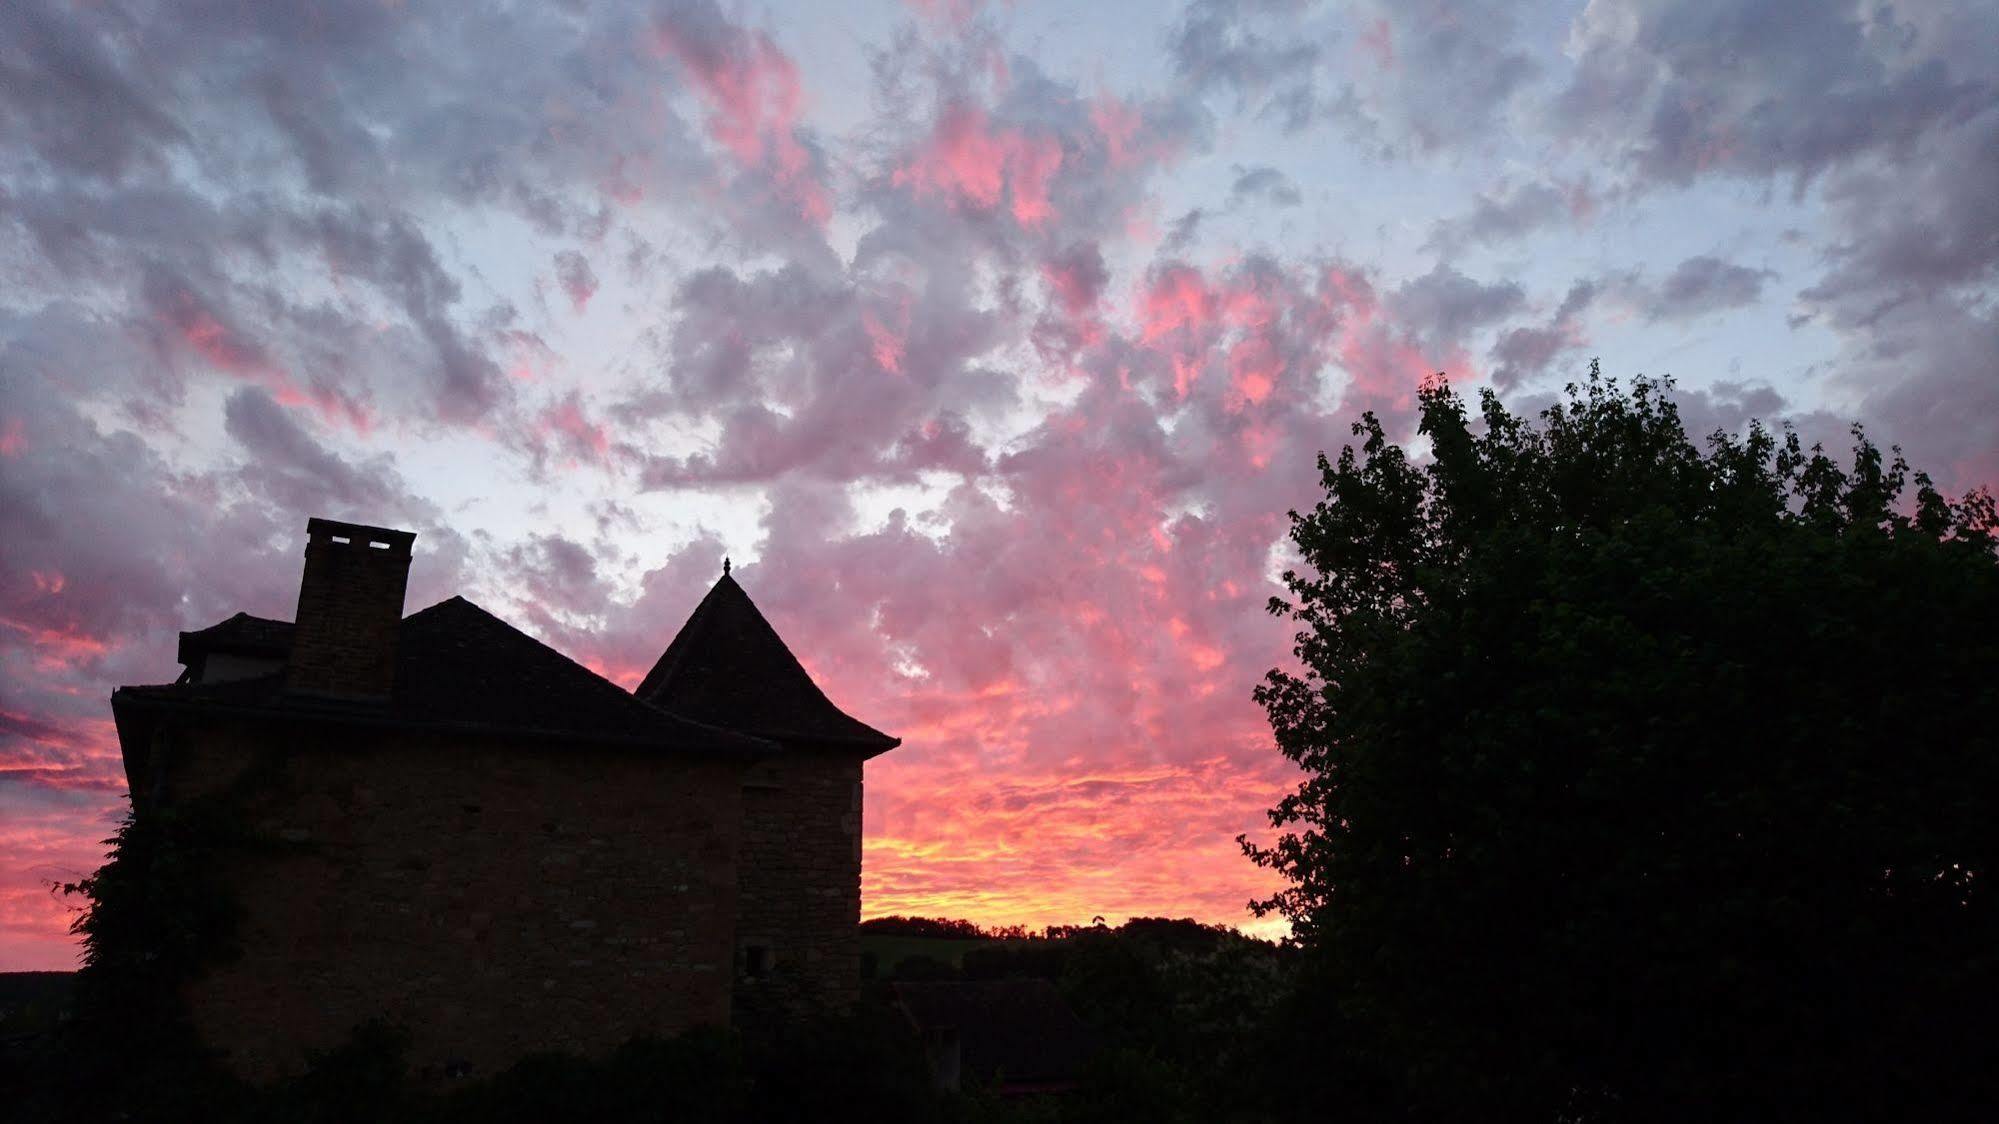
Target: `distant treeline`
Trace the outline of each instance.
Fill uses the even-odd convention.
[[[1019,938],[1031,935],[1024,926],[1008,926],[991,929],[960,919],[895,915],[867,920],[859,923],[862,934],[942,939],[983,940]]]
[[[970,921],[952,918],[892,915],[860,922],[860,931],[865,935],[962,940],[1063,940],[1080,934],[1103,930],[1105,926],[1101,918],[1088,925],[1050,925],[1037,930],[1024,925],[982,926]],[[1188,918],[1136,917],[1128,920],[1120,929],[1133,934],[1142,933],[1164,938],[1174,935],[1199,940],[1196,934],[1210,934],[1233,931],[1205,925]]]

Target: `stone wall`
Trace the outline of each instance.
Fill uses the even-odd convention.
[[[639,751],[348,730],[213,727],[181,733],[167,768],[167,798],[173,802],[244,779],[244,824],[279,846],[231,851],[221,867],[246,913],[238,935],[243,954],[189,985],[196,1030],[247,1076],[266,1077],[297,1071],[307,1050],[332,1046],[365,1019],[383,1017],[413,1032],[412,1063],[420,1073],[487,1075],[531,1050],[605,1051],[640,1031],[662,1034],[729,1020],[742,766],[733,763]]]
[[[781,757],[753,768],[743,791],[743,835],[736,956],[739,1002],[745,1009],[848,1005],[859,996],[862,763],[852,755],[820,753],[792,746]]]

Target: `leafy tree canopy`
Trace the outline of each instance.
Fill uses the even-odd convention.
[[[1487,391],[1477,415],[1439,379],[1419,395],[1427,463],[1390,442],[1370,414],[1335,463],[1320,457],[1324,499],[1292,522],[1302,566],[1270,609],[1296,621],[1300,674],[1273,671],[1257,692],[1282,750],[1306,777],[1270,814],[1278,838],[1246,851],[1289,883],[1260,909],[1285,914],[1313,956],[1320,1041],[1344,1043],[1332,1063],[1346,1105],[1429,1119],[1945,1119],[1995,1104],[1991,1038],[1978,1024],[1994,1008],[1999,585],[1993,498],[1982,492],[1950,502],[1894,451],[1886,458],[1857,428],[1849,466],[1762,427],[1690,441],[1662,382],[1608,380],[1595,368],[1536,421],[1511,414]]]

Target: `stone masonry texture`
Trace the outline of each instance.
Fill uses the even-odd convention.
[[[246,1077],[267,1078],[299,1071],[308,1051],[337,1045],[356,1025],[379,1017],[409,1029],[416,1072],[489,1074],[528,1052],[551,1049],[600,1055],[637,1033],[665,1034],[730,1020],[744,770],[736,762],[566,743],[321,726],[204,721],[183,726],[167,749],[165,796],[173,804],[233,786],[241,820],[259,843],[225,851],[216,872],[245,911],[236,942],[240,952],[191,982],[187,995],[198,1033]],[[858,879],[841,878],[830,896],[806,890],[798,907],[772,907],[774,932],[838,913],[845,927],[799,948],[812,966],[850,960]],[[795,790],[813,809],[813,840],[843,822],[831,805],[840,782],[829,774]],[[821,877],[817,863],[803,863],[797,879]],[[844,789],[842,810],[858,798]]]
[[[394,687],[398,636],[410,562],[409,535],[394,532],[388,549],[372,546],[365,540],[336,542],[331,526],[314,520],[311,539],[307,545],[290,660],[289,687],[299,691],[351,697],[387,697]]]
[[[853,756],[789,745],[781,757],[752,771],[743,792],[742,860],[736,957],[739,974],[746,968],[750,948],[760,945],[770,958],[768,974],[741,983],[746,1004],[798,1007],[847,1005],[859,995],[862,763]]]

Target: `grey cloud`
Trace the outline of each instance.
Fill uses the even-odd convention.
[[[580,312],[598,289],[598,280],[587,258],[578,251],[572,249],[558,252],[553,258],[558,282],[576,310]]]
[[[1923,142],[1920,158],[1902,166],[1857,169],[1833,177],[1825,194],[1844,237],[1831,248],[1831,268],[1819,282],[1801,294],[1807,301],[1830,308],[1843,323],[1863,322],[1883,304],[1989,283],[1999,266],[1999,132],[1999,106],[1969,125]]]
[[[1389,300],[1396,317],[1436,345],[1447,347],[1461,342],[1469,333],[1508,317],[1525,305],[1525,294],[1518,284],[1511,282],[1482,284],[1440,262],[1429,273],[1403,284]]]
[[[403,485],[384,456],[375,458],[362,467],[350,464],[310,436],[292,414],[259,388],[247,387],[234,392],[225,402],[225,431],[252,457],[242,474],[243,483],[281,509],[376,523],[412,506],[402,498]]]
[[[1776,275],[1767,269],[1753,269],[1727,262],[1709,255],[1700,255],[1682,261],[1651,293],[1642,311],[1653,319],[1664,320],[1686,319],[1756,303],[1760,299],[1763,285]]]
[[[1670,393],[1685,432],[1699,444],[1717,432],[1742,437],[1752,422],[1760,423],[1768,432],[1777,433],[1787,427],[1796,432],[1807,446],[1823,442],[1828,449],[1844,450],[1852,422],[1825,411],[1800,409],[1768,383],[1737,380],[1718,380],[1703,386],[1676,385]]]
[[[1322,59],[1322,47],[1299,34],[1296,22],[1306,5],[1288,0],[1194,0],[1170,36],[1168,47],[1177,75],[1198,92],[1217,90],[1233,94],[1240,105],[1258,112],[1275,112],[1288,127],[1298,129],[1310,124],[1316,109],[1315,73]]]
[[[1999,342],[1999,310],[1934,297],[1882,310],[1865,331],[1852,336],[1832,369],[1835,382],[1860,398],[1859,416],[1870,422],[1870,435],[1883,444],[1899,443],[1907,449],[1914,466],[1931,472],[1943,487],[1962,490],[1999,481]]]
[[[75,6],[40,0],[19,0],[0,9],[0,120],[10,163],[32,152],[58,170],[111,180],[141,166],[159,167],[166,150],[186,139],[186,133],[152,92],[132,80],[120,57],[144,53],[141,31],[118,11],[82,12]]]
[[[1510,390],[1547,368],[1556,357],[1574,348],[1577,342],[1560,322],[1544,326],[1526,326],[1509,330],[1496,342],[1490,353],[1494,366],[1491,377],[1495,388],[1502,391]]]
[[[793,472],[847,479],[886,476],[905,480],[921,468],[964,466],[972,461],[948,439],[954,424],[949,419],[1011,401],[1011,380],[972,361],[999,342],[1000,315],[975,305],[952,269],[938,262],[927,283],[918,289],[815,274],[795,266],[744,273],[718,266],[688,276],[676,295],[672,332],[661,354],[666,377],[613,406],[613,415],[630,424],[668,417],[720,419],[721,433],[712,449],[680,456],[630,450],[645,487],[765,481]]]
[[[1391,2],[1371,4],[1352,21],[1365,29],[1360,38],[1363,49],[1377,56],[1375,65],[1361,64],[1353,85],[1362,95],[1345,99],[1341,115],[1358,119],[1367,138],[1408,137],[1412,140],[1387,147],[1422,152],[1485,142],[1487,132],[1506,120],[1518,98],[1540,74],[1540,66],[1519,42],[1519,5],[1511,0],[1448,0],[1426,3]]]
[[[1912,54],[1912,38],[1898,30],[1895,9],[1881,8],[1871,20],[1858,2],[1797,4],[1782,0],[1599,0],[1577,17],[1569,43],[1578,60],[1573,80],[1554,106],[1557,121],[1616,152],[1643,178],[1682,184],[1711,171],[1792,176],[1801,186],[1829,168],[1864,154],[1905,154],[1924,131],[1957,120],[1988,105],[1993,92],[1986,82],[1957,73],[1940,58]]]
[[[1583,346],[1580,318],[1596,298],[1600,288],[1593,281],[1579,281],[1571,287],[1558,307],[1544,324],[1514,328],[1502,333],[1489,354],[1494,364],[1491,379],[1499,391],[1509,391],[1547,370],[1556,359]]]
[[[1509,241],[1588,213],[1595,205],[1588,183],[1567,184],[1533,181],[1495,192],[1479,192],[1470,211],[1461,217],[1441,220],[1434,224],[1425,247],[1452,254],[1469,247]]]
[[[1294,182],[1279,169],[1268,166],[1245,168],[1238,166],[1236,179],[1231,188],[1230,201],[1232,205],[1259,200],[1278,207],[1294,207],[1302,204],[1302,195]]]
[[[484,418],[505,405],[510,393],[497,364],[454,318],[451,309],[461,296],[459,281],[441,264],[436,249],[408,215],[372,213],[355,208],[325,208],[292,217],[291,228],[301,243],[313,246],[336,275],[365,280],[398,304],[431,351],[431,361],[421,371],[428,383],[425,406],[430,414],[443,420],[464,423]]]
[[[1330,120],[1342,124],[1358,144],[1388,156],[1413,154],[1480,141],[1538,75],[1540,67],[1520,45],[1515,5],[1491,0],[1451,0],[1417,5],[1367,2],[1323,8],[1301,0],[1193,0],[1167,42],[1177,76],[1197,94],[1231,94],[1239,111],[1274,120],[1293,132]]]
[[[1597,0],[1575,21],[1569,46],[1577,59],[1575,78],[1553,107],[1553,121],[1621,164],[1631,190],[1721,176],[1789,178],[1799,199],[1816,183],[1830,220],[1823,276],[1802,291],[1794,325],[1818,318],[1834,332],[1840,352],[1830,371],[1918,459],[1926,449],[1947,457],[1958,479],[1995,478],[1990,410],[1937,407],[1936,402],[1980,403],[1999,358],[1987,292],[1999,259],[1999,214],[1990,185],[1999,172],[1999,58],[1985,46],[1999,36],[1999,8],[1986,4],[1736,2],[1732,0]],[[1759,277],[1696,269],[1661,289],[1660,314],[1756,299]]]
[[[327,89],[309,89],[298,74],[271,70],[251,80],[271,121],[291,143],[300,162],[304,180],[311,190],[321,195],[334,196],[355,185],[379,182],[384,172],[379,147],[358,121],[340,112]]]
[[[82,415],[65,395],[61,369],[48,363],[33,334],[42,324],[18,326],[0,352],[0,411],[20,432],[0,470],[0,614],[10,625],[0,631],[0,665],[20,664],[20,676],[9,675],[32,714],[100,718],[101,685],[111,673],[130,672],[127,682],[152,681],[172,666],[170,636],[190,616],[219,615],[226,594],[265,611],[282,611],[282,596],[248,568],[265,557],[272,526],[266,513],[231,502],[217,474],[179,472],[133,432],[106,431]],[[203,569],[200,560],[222,559]]]
[[[1638,267],[1608,274],[1594,282],[1603,294],[1614,299],[1635,314],[1655,323],[1679,323],[1756,304],[1763,298],[1763,287],[1777,276],[1772,270],[1742,266],[1707,253],[1682,260],[1662,277],[1655,279]]]
[[[1080,242],[1048,257],[1046,269],[1062,278],[1057,295],[1071,313],[1079,313],[1095,305],[1109,281],[1109,274],[1099,245],[1094,242]]]
[[[559,534],[533,535],[529,540],[506,551],[503,562],[508,572],[507,585],[512,587],[514,599],[530,611],[552,609],[585,617],[602,611],[609,601],[609,590],[599,575],[596,557],[590,549]]]
[[[165,339],[151,382],[171,401],[182,379],[221,362],[221,377],[245,378],[244,364],[259,366],[265,386],[287,378],[352,412],[384,404],[403,422],[488,423],[515,405],[490,339],[467,326],[456,269],[446,267],[415,216],[453,202],[511,210],[541,232],[601,240],[619,220],[611,207],[686,196],[689,186],[731,184],[729,214],[691,208],[680,217],[746,245],[814,253],[795,225],[759,210],[749,172],[727,173],[658,92],[672,89],[673,70],[652,53],[653,31],[682,22],[714,32],[719,9],[679,7],[654,13],[596,12],[589,21],[549,9],[494,15],[471,9],[411,10],[367,0],[315,4],[309,25],[285,6],[170,2],[148,8],[30,3],[0,11],[0,120],[0,223],[27,231],[31,252],[8,254],[10,271],[44,292],[90,294],[99,306],[128,308],[130,332],[206,332],[195,347]],[[337,287],[361,280],[392,305],[388,318],[349,299],[315,302],[299,294],[328,279]],[[565,258],[561,281],[578,300],[588,278]],[[213,314],[221,334],[190,318]]]
[[[351,463],[330,452],[257,388],[244,389],[229,401],[224,428],[247,455],[240,465],[187,469],[166,460],[141,434],[105,427],[80,411],[71,372],[122,361],[116,332],[77,333],[88,321],[46,309],[30,319],[0,319],[0,423],[9,435],[0,454],[0,639],[0,680],[9,684],[7,708],[43,723],[100,722],[106,683],[159,681],[172,676],[174,632],[208,624],[238,610],[287,617],[296,598],[297,547],[307,514],[344,514],[420,528],[430,546],[411,593],[416,599],[457,584],[465,553],[462,538],[436,526],[436,512],[407,496],[386,457]]]
[[[1203,208],[1192,208],[1183,214],[1171,224],[1160,248],[1161,255],[1170,257],[1185,253],[1198,237],[1205,214]]]
[[[257,199],[243,199],[226,211],[198,194],[167,184],[129,183],[110,188],[85,191],[42,183],[18,183],[9,188],[0,180],[0,221],[17,222],[29,235],[44,261],[24,261],[21,267],[41,272],[48,287],[81,281],[112,285],[129,278],[136,262],[147,267],[165,266],[219,277],[216,252],[223,247],[236,247],[253,260],[268,261],[273,253],[270,211]]]

